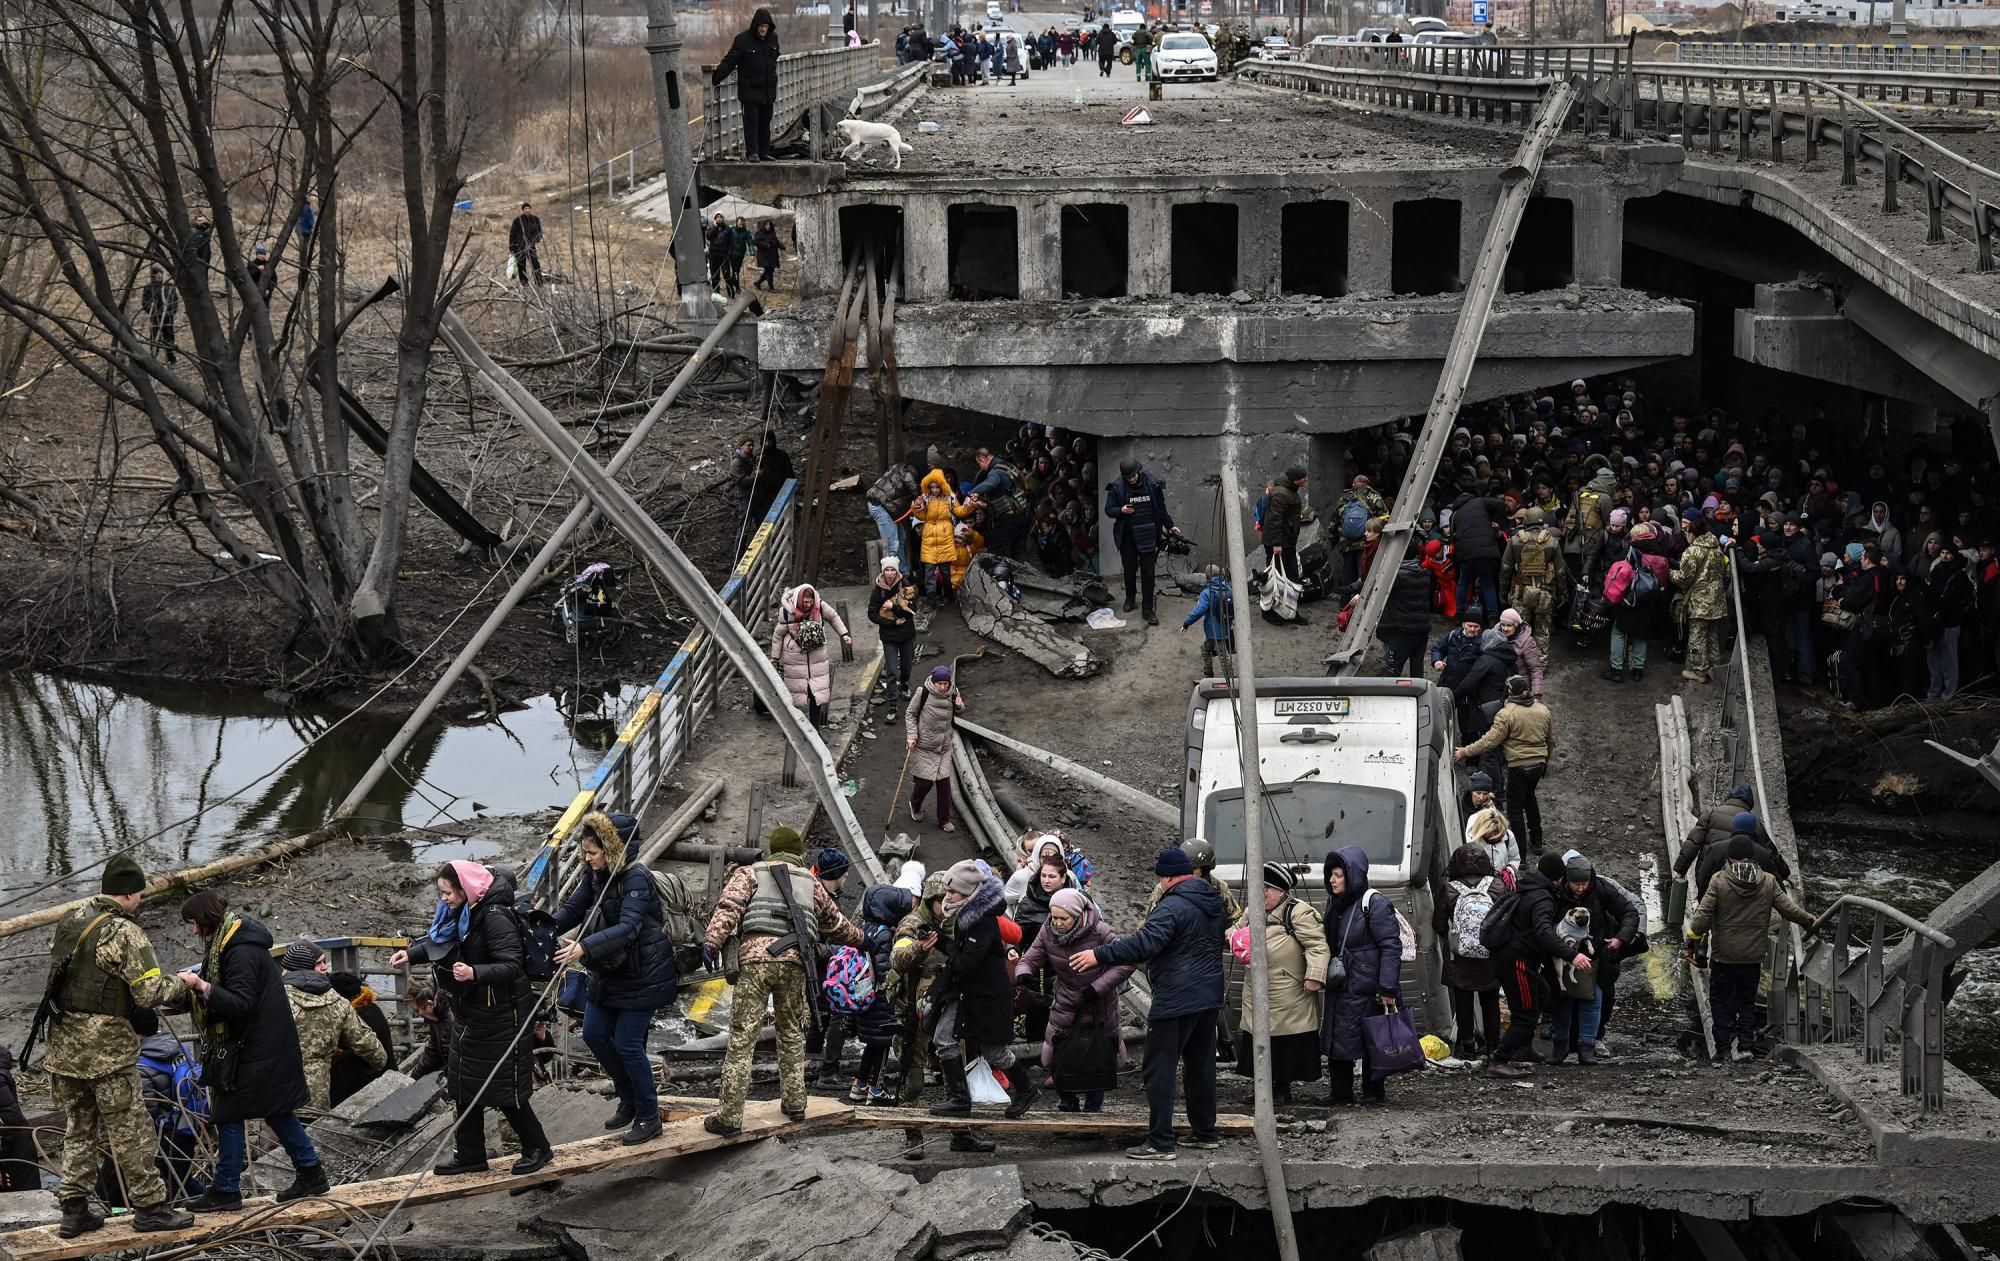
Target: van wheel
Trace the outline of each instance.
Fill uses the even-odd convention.
[[[1119,59],[1122,64],[1128,66],[1132,64],[1133,60],[1133,55],[1130,48],[1119,51]]]

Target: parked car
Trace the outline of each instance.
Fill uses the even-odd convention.
[[[1389,35],[1394,32],[1392,27],[1364,27],[1358,32],[1356,37],[1359,42],[1366,43],[1381,43],[1386,41]]]
[[[1284,61],[1297,60],[1297,50],[1285,36],[1273,35],[1263,39],[1257,49],[1256,56],[1264,59]]]
[[[1162,80],[1190,79],[1214,81],[1218,78],[1218,58],[1206,37],[1194,33],[1171,33],[1162,37],[1152,59],[1154,76]]]

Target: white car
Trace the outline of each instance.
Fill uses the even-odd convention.
[[[996,0],[988,0],[985,10],[988,19],[994,21],[1002,20],[1003,14],[1001,6]]]
[[[1171,33],[1162,36],[1152,58],[1153,74],[1161,80],[1190,79],[1214,81],[1218,78],[1218,60],[1213,48],[1204,36],[1194,33]]]
[[[1272,34],[1260,42],[1255,55],[1264,59],[1288,61],[1297,60],[1297,51],[1286,37]]]

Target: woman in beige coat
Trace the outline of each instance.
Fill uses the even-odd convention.
[[[1264,865],[1267,952],[1270,966],[1271,1054],[1273,1092],[1278,1103],[1290,1103],[1292,1081],[1316,1081],[1321,1077],[1320,1042],[1321,997],[1330,957],[1322,916],[1311,904],[1292,896],[1298,875],[1285,864],[1270,861]],[[1245,976],[1236,1062],[1243,1069],[1253,1063],[1251,1047],[1252,1000],[1251,978]],[[1248,911],[1237,924],[1248,924]]]
[[[934,668],[926,685],[915,690],[906,709],[906,753],[912,790],[908,805],[911,820],[921,820],[921,805],[933,786],[937,792],[937,820],[944,832],[956,831],[951,812],[952,764],[952,738],[955,714],[965,707],[956,689],[951,668],[942,665]]]

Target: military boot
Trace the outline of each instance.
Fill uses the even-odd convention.
[[[89,1200],[83,1197],[61,1201],[62,1218],[57,1234],[62,1238],[73,1238],[101,1229],[105,1223],[105,1219],[91,1208]]]
[[[185,1210],[161,1203],[135,1210],[132,1219],[132,1229],[136,1232],[164,1232],[184,1229],[195,1225],[195,1215]]]
[[[930,1114],[941,1116],[962,1116],[972,1114],[972,1103],[966,1077],[965,1061],[954,1057],[940,1059],[937,1066],[944,1079],[946,1090],[946,1099],[929,1107]]]

